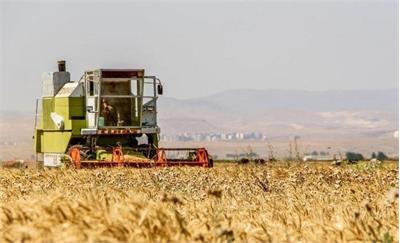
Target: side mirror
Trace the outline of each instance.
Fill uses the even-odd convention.
[[[160,84],[158,84],[157,87],[157,91],[158,95],[163,95],[163,86]]]

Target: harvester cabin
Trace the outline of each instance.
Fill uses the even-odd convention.
[[[88,128],[117,128],[121,127],[136,128],[156,125],[156,99],[157,95],[156,82],[156,77],[145,77],[143,69],[116,70],[114,69],[101,69],[94,71],[89,71],[85,73],[86,98],[88,122]]]

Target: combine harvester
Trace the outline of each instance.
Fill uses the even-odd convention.
[[[213,162],[205,148],[158,148],[160,129],[157,124],[157,99],[163,92],[163,87],[159,79],[154,76],[145,76],[144,69],[99,69],[91,71],[86,71],[79,81],[70,81],[70,73],[66,71],[65,61],[58,61],[58,72],[47,72],[42,74],[42,97],[36,101],[36,112],[34,141],[37,162],[42,162],[45,167],[59,167],[65,160],[76,168],[111,167],[117,166],[126,167],[145,167],[185,165],[192,166],[213,167]]]

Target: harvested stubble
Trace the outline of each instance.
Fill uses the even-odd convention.
[[[398,187],[398,167],[394,164],[388,167],[365,170],[354,168],[334,168],[327,165],[296,165],[291,167],[277,166],[242,166],[234,165],[218,166],[212,169],[192,168],[120,169],[73,170],[28,170],[0,169],[0,242],[180,242],[185,241],[224,242],[228,241],[265,242],[317,242],[398,241]]]

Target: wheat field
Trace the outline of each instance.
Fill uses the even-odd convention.
[[[123,168],[83,170],[63,169],[41,170],[0,169],[0,242],[367,242],[398,242],[398,166],[394,163],[377,166],[362,165],[334,167],[328,164],[298,164],[257,165],[219,165],[211,169],[179,167],[172,168],[128,169]]]

